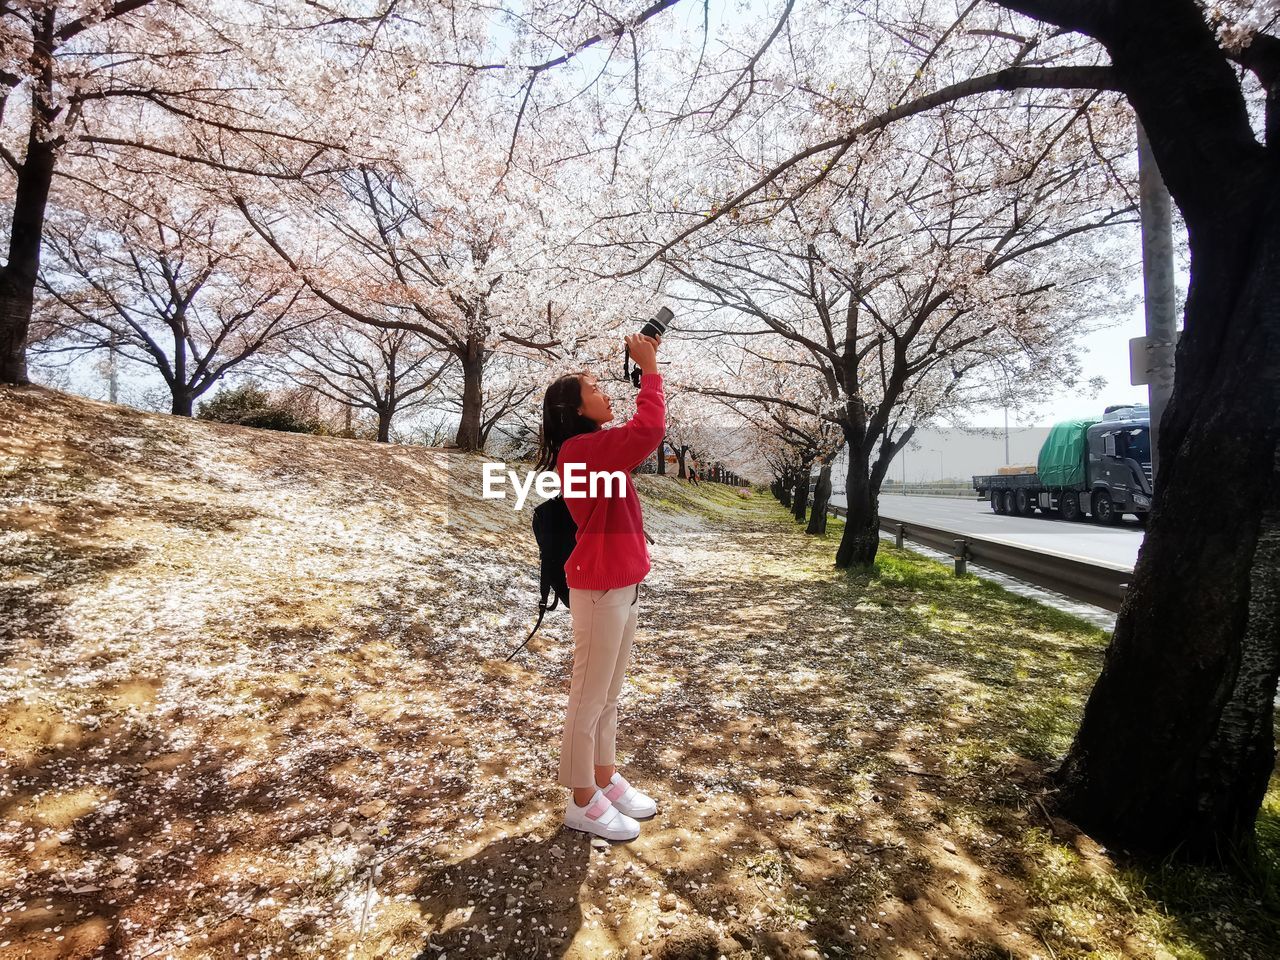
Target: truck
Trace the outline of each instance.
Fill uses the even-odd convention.
[[[1031,516],[1039,514],[1076,522],[1087,516],[1100,525],[1119,524],[1124,514],[1132,514],[1144,525],[1151,506],[1153,491],[1149,410],[1145,405],[1108,406],[1100,420],[1078,419],[1054,424],[1040,450],[1034,472],[973,476],[973,486],[979,498],[987,500],[996,514]]]

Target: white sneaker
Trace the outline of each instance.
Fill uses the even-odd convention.
[[[640,829],[639,824],[632,818],[624,814],[613,805],[601,790],[597,788],[591,802],[585,806],[578,806],[570,793],[567,805],[564,821],[569,828],[591,833],[612,841],[622,841],[634,839],[639,835]]]
[[[646,819],[655,815],[657,811],[656,801],[633,786],[619,773],[615,772],[612,777],[610,786],[604,789],[604,795],[622,814],[635,819]]]

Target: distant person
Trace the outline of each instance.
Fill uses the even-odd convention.
[[[624,491],[613,496],[565,497],[565,502],[577,526],[577,542],[565,567],[574,637],[572,676],[559,760],[558,782],[572,790],[563,820],[567,826],[612,840],[630,840],[639,835],[639,820],[656,815],[657,803],[623,778],[616,768],[617,704],[637,625],[639,585],[650,569],[641,508],[629,473],[653,454],[666,432],[662,377],[657,371],[656,351],[661,339],[634,333],[625,338],[630,355],[642,372],[635,416],[620,428],[600,429],[613,418],[611,403],[592,374],[584,372],[562,376],[545,393],[537,470],[554,468],[564,484],[564,464],[582,464],[579,476],[598,471],[621,471],[625,478]]]

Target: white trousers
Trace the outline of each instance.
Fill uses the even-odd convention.
[[[561,747],[558,781],[563,787],[595,787],[594,767],[616,764],[617,702],[632,647],[637,621],[639,583],[609,590],[584,590],[569,588],[574,641],[572,677]]]

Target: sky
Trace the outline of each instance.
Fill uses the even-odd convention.
[[[1106,405],[1147,403],[1147,387],[1130,385],[1129,340],[1145,334],[1145,321],[1141,298],[1142,284],[1140,273],[1131,280],[1129,292],[1138,299],[1133,310],[1113,324],[1081,336],[1078,341],[1083,381],[1102,376],[1106,382],[1105,388],[1097,392],[1087,389],[1061,387],[1047,391],[1042,402],[1031,411],[1010,411],[1010,427],[1048,426],[1060,420],[1100,416]],[[996,409],[973,412],[970,422],[977,426],[1002,427],[1004,423],[1004,410]],[[1187,281],[1184,274],[1179,279],[1179,315]]]

